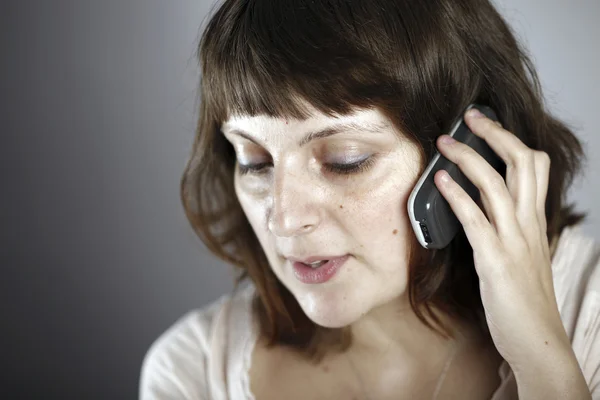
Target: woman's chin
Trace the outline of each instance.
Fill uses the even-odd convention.
[[[331,294],[325,296],[322,294],[318,295],[314,294],[305,294],[297,298],[301,307],[309,319],[318,325],[329,328],[341,328],[352,324],[368,311],[365,308],[366,302],[359,303],[352,301],[345,296],[338,296]]]

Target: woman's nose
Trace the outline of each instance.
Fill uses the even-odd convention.
[[[276,174],[273,189],[271,207],[268,213],[268,228],[274,235],[283,237],[296,236],[310,233],[316,229],[320,223],[322,208],[317,200],[317,186],[311,183],[306,173],[289,171],[285,173]]]

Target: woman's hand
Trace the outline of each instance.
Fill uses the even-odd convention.
[[[437,171],[435,183],[463,226],[473,250],[475,267],[479,277],[482,301],[492,338],[500,354],[511,366],[516,375],[522,369],[526,374],[533,365],[569,361],[572,369],[577,365],[569,340],[562,323],[554,292],[549,245],[546,234],[545,202],[548,186],[550,159],[546,153],[529,148],[514,135],[474,109],[465,114],[466,123],[476,135],[484,139],[495,152],[507,164],[506,180],[484,159],[467,145],[456,141],[445,142],[449,135],[440,136],[438,146],[442,154],[457,165],[470,181],[479,189],[485,213],[445,171]]]

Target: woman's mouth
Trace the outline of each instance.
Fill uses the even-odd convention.
[[[345,254],[344,256],[332,258],[330,259],[317,261],[309,264],[307,263],[297,261],[293,262],[294,273],[297,279],[306,284],[315,284],[327,282],[329,280],[334,277],[337,272],[350,256]]]

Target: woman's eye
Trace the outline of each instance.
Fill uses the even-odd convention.
[[[369,169],[373,164],[375,160],[375,156],[371,156],[359,161],[351,163],[333,163],[325,164],[324,167],[327,171],[338,174],[343,175],[357,174],[365,171]]]
[[[324,164],[324,169],[329,172],[341,175],[357,174],[365,171],[371,167],[375,161],[375,157],[371,156],[353,163],[330,163]],[[272,162],[263,162],[265,163],[249,164],[238,164],[238,167],[240,175],[253,174],[261,174],[265,173],[268,167],[272,166]]]
[[[267,167],[272,163],[268,162],[264,162],[266,163],[248,164],[239,164],[238,162],[238,167],[240,175],[244,175],[252,173],[253,174],[265,173],[265,167]]]

